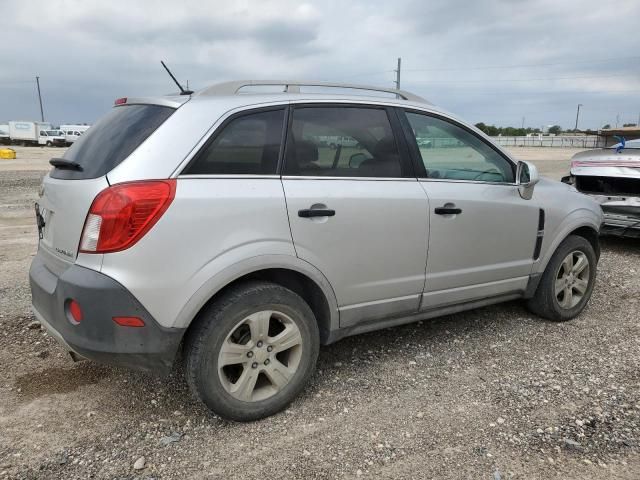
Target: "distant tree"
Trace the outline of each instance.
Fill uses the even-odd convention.
[[[480,123],[476,123],[475,126],[477,128],[485,133],[487,133],[487,125],[482,122],[478,122]]]
[[[610,129],[611,127],[611,125],[610,124],[606,124],[601,128],[604,129]]]
[[[487,130],[486,133],[490,136],[497,136],[501,134],[502,133],[500,128],[492,125],[488,125],[490,126],[487,126]]]
[[[548,131],[551,134],[559,134],[563,131],[562,130],[561,126],[557,125],[554,125],[550,127]]]
[[[638,125],[635,123],[627,123],[623,124],[623,127],[635,127]]]

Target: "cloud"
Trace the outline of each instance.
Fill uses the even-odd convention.
[[[605,123],[636,121],[640,108],[640,40],[637,32],[640,4],[634,0],[621,0],[612,8],[597,1],[493,0],[478,2],[433,0],[324,2],[270,1],[145,1],[73,2],[62,0],[39,2],[26,0],[3,5],[3,37],[12,40],[0,42],[0,120],[37,118],[39,114],[34,77],[40,75],[46,118],[54,122],[93,121],[106,111],[118,95],[160,95],[176,89],[158,62],[164,58],[183,82],[188,79],[191,89],[235,78],[308,78],[393,86],[396,57],[403,56],[402,85],[473,122],[519,125],[523,116],[531,127],[555,123],[571,127],[577,103],[583,104],[581,125],[595,127]]]

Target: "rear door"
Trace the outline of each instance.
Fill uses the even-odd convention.
[[[393,110],[382,107],[343,105],[294,105],[291,110],[283,176],[290,226],[297,255],[322,271],[333,287],[339,304],[341,326],[348,326],[367,321],[416,312],[423,289],[428,235],[428,202],[424,192],[414,176],[403,139],[397,134],[401,131]]]
[[[422,186],[430,199],[430,236],[425,288],[422,308],[426,309],[494,296],[521,292],[526,288],[533,263],[540,213],[538,206],[533,201],[522,199],[515,184],[515,165],[478,135],[462,125],[442,117],[409,111],[402,120],[408,135]]]

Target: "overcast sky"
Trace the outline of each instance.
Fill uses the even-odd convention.
[[[196,89],[215,82],[243,78],[285,78],[345,81],[392,87],[397,56],[402,57],[402,86],[471,121],[508,126],[533,126],[559,124],[568,129],[574,126],[577,103],[581,103],[580,128],[596,128],[606,124],[637,122],[640,114],[640,0],[607,2],[583,0],[400,1],[356,0],[342,2],[177,0],[170,1],[71,0],[3,1],[0,49],[0,120],[40,119],[34,76],[40,75],[46,121],[59,122],[93,122],[111,107],[115,97],[164,94],[176,90],[158,61],[164,58],[179,79]]]

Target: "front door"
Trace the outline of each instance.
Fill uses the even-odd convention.
[[[395,134],[399,131],[392,109],[356,106],[294,105],[289,129],[283,181],[293,239],[297,255],[322,271],[334,289],[340,309],[340,323],[342,327],[393,316],[417,312],[424,284],[428,231],[428,202],[424,191],[412,172],[403,141]]]
[[[526,288],[531,270],[538,229],[539,208],[531,201],[522,199],[515,184],[515,164],[474,132],[447,119],[414,112],[406,112],[408,129],[415,137],[411,145],[423,170],[420,182],[430,200],[430,235],[425,288],[422,310],[446,305],[512,293],[520,293]]]

